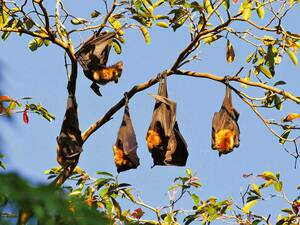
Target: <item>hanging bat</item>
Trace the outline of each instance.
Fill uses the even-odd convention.
[[[123,63],[124,62],[120,61],[115,64],[111,66],[106,66],[112,42],[116,34],[115,32],[109,32],[107,33],[102,33],[98,36],[94,36],[90,41],[85,42],[75,54],[77,60],[82,67],[84,72],[85,76],[93,82],[91,86],[92,89],[97,95],[102,96],[100,92],[98,84],[103,85],[107,84],[109,82],[113,81],[116,83],[118,82],[118,78],[122,75]]]
[[[179,128],[176,119],[176,103],[167,97],[167,89],[166,82],[165,78],[160,81],[158,95],[151,95],[156,101],[152,117],[152,120],[147,133],[146,138],[148,148],[151,153],[154,163],[154,165],[168,165],[185,166],[188,156],[187,145],[179,130]]]
[[[239,117],[239,113],[233,108],[232,103],[231,88],[226,84],[226,91],[222,106],[219,112],[214,113],[212,124],[212,149],[219,151],[219,155],[230,153],[234,147],[238,147],[240,143],[239,139],[240,135],[239,127],[237,122]]]
[[[115,164],[117,168],[117,171],[120,172],[139,167],[139,159],[136,152],[137,148],[137,144],[136,137],[132,124],[130,117],[128,104],[126,99],[124,115],[122,121],[115,144],[113,147],[114,157]]]
[[[76,101],[75,96],[69,95],[67,102],[67,107],[64,119],[59,136],[57,138],[57,160],[60,165],[64,167],[71,164],[77,163],[79,156],[82,151],[82,143],[81,132],[79,128],[79,125],[77,111],[77,105]]]

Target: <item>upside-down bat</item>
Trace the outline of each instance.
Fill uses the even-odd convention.
[[[87,78],[93,81],[91,88],[97,95],[102,96],[100,92],[98,84],[104,85],[111,81],[118,82],[118,78],[122,75],[123,63],[124,62],[120,61],[113,65],[108,67],[106,66],[112,42],[116,34],[115,32],[109,32],[107,33],[100,33],[98,36],[96,35],[90,40],[84,43],[80,48],[75,54],[76,57],[79,63],[82,67],[84,73]]]
[[[212,149],[219,151],[219,155],[230,153],[234,147],[238,147],[240,143],[239,139],[240,137],[240,132],[239,127],[237,122],[239,117],[239,113],[233,108],[232,101],[231,91],[230,87],[226,84],[226,91],[222,106],[219,112],[215,112],[213,117],[212,124]]]
[[[57,138],[57,160],[60,165],[64,167],[71,164],[77,163],[79,156],[82,151],[82,143],[81,132],[79,128],[79,125],[77,111],[77,105],[76,101],[75,96],[69,94],[67,102],[67,107],[64,119],[59,136]]]
[[[159,83],[158,95],[152,95],[156,101],[152,117],[152,120],[147,133],[146,138],[148,148],[152,156],[155,165],[168,165],[185,166],[188,156],[187,145],[179,130],[179,128],[176,119],[176,102],[175,102],[168,98],[167,92],[167,88],[166,79],[162,78]]]
[[[136,152],[137,148],[137,144],[136,137],[132,124],[130,117],[127,97],[125,97],[125,106],[124,115],[122,121],[115,144],[113,147],[114,157],[115,164],[117,168],[117,171],[120,172],[139,167],[139,159]]]

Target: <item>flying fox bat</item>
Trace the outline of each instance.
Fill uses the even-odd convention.
[[[77,163],[79,156],[82,151],[82,143],[81,132],[79,128],[79,125],[77,111],[77,105],[76,101],[75,96],[69,95],[67,102],[67,107],[64,119],[59,136],[57,138],[57,160],[60,165],[64,167],[71,164]]]
[[[106,66],[112,42],[116,34],[115,32],[108,32],[106,33],[100,33],[98,36],[96,35],[90,40],[84,43],[80,48],[75,54],[77,60],[82,67],[84,72],[85,76],[93,82],[91,86],[92,89],[97,95],[102,96],[99,89],[99,84],[104,85],[111,81],[118,82],[118,78],[122,75],[123,63],[124,62],[120,61],[115,64],[111,66]]]
[[[128,104],[126,99],[125,108],[123,119],[118,133],[117,139],[114,146],[113,147],[115,164],[117,168],[117,171],[120,172],[139,167],[139,159],[136,152],[137,148],[137,144],[136,137],[132,124],[130,117]]]
[[[167,89],[166,79],[164,78],[160,80],[159,85],[158,95],[152,95],[156,101],[152,117],[152,120],[147,133],[146,138],[148,148],[152,155],[154,165],[168,165],[185,166],[188,156],[187,145],[185,141],[180,132],[176,119],[176,102],[175,102],[168,98]]]
[[[219,151],[219,155],[230,153],[234,147],[238,147],[240,143],[239,139],[240,133],[239,127],[237,122],[239,117],[239,113],[233,108],[232,101],[231,91],[230,87],[226,84],[226,91],[222,106],[219,112],[215,112],[213,117],[212,124],[212,149]]]

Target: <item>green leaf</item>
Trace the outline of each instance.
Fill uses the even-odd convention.
[[[294,65],[297,65],[298,64],[298,60],[295,54],[287,48],[285,50],[287,54],[288,54]]]
[[[282,108],[282,103],[283,103],[278,95],[275,95],[274,98],[274,102],[276,109],[281,110]]]
[[[185,171],[188,177],[192,177],[192,170],[188,168],[187,167],[186,171]]]
[[[257,203],[257,200],[253,200],[251,201],[247,203],[246,203],[242,209],[242,211],[246,214],[248,214],[249,213],[251,208]]]
[[[116,213],[118,218],[121,218],[122,215],[122,211],[120,206],[118,202],[112,197],[111,198],[112,202]]]
[[[285,139],[287,139],[291,131],[291,129],[286,129],[288,130],[285,130],[283,134],[282,133],[280,140],[279,138],[279,143],[283,145],[286,141]]]
[[[282,80],[278,81],[274,84],[274,86],[285,85],[287,83],[284,81],[280,81]]]
[[[114,176],[110,173],[102,171],[96,171],[96,174],[106,176],[112,177]]]
[[[193,193],[192,195],[191,193],[191,197],[195,205],[198,205],[200,201],[200,200],[199,196]]]
[[[281,192],[282,191],[283,183],[281,181],[277,181],[279,182],[274,183],[274,188],[277,192]]]
[[[126,190],[122,190],[127,197],[128,197],[130,201],[135,202],[136,202],[135,197],[131,194],[130,189],[124,189]]]
[[[6,169],[6,165],[0,160],[0,166],[4,171]]]
[[[28,46],[31,51],[35,51],[36,50],[43,45],[43,40],[40,38],[35,38],[29,42]]]
[[[140,30],[142,33],[144,37],[146,44],[149,45],[150,43],[150,35],[148,29],[145,27],[139,26]]]

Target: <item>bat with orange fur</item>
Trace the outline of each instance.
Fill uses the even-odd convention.
[[[126,96],[125,98],[126,100],[124,114],[123,118],[118,134],[117,139],[113,147],[114,157],[115,164],[117,168],[117,171],[120,172],[139,167],[139,159],[137,155],[137,144],[136,137],[132,124],[130,117],[128,105],[128,100]]]
[[[106,66],[108,59],[109,54],[113,40],[116,34],[115,32],[110,32],[106,33],[100,33],[97,37],[97,35],[90,40],[84,43],[80,48],[75,54],[77,60],[82,67],[84,72],[85,76],[93,82],[91,86],[92,89],[97,95],[102,96],[99,88],[99,84],[104,85],[112,81],[116,83],[118,82],[118,78],[122,75],[123,63],[124,62],[120,61],[115,64],[111,66]]]
[[[222,106],[219,112],[214,113],[212,124],[212,149],[219,151],[219,156],[232,152],[234,148],[239,146],[240,142],[239,137],[240,139],[240,132],[239,127],[237,122],[239,117],[239,113],[233,108],[232,101],[231,91],[230,87],[226,84],[226,91]]]
[[[146,135],[146,140],[149,151],[152,156],[154,165],[166,165],[185,166],[187,161],[188,155],[187,145],[183,137],[180,132],[176,118],[176,109],[177,105],[176,102],[168,98],[166,78],[161,78],[159,82],[158,95],[151,95],[156,101],[153,113],[151,122]]]

